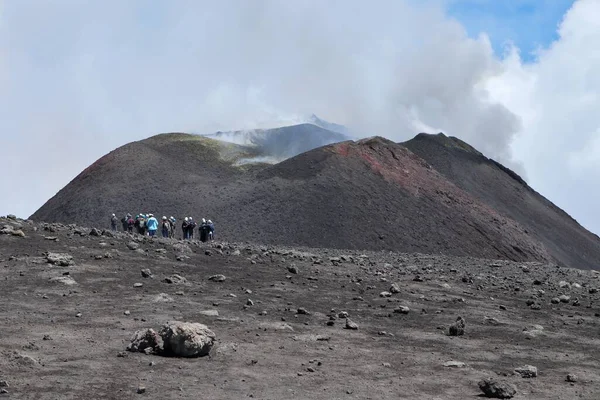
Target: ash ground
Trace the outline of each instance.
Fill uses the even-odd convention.
[[[420,399],[480,398],[477,382],[487,377],[508,381],[517,387],[516,399],[596,399],[600,397],[600,293],[600,276],[597,272],[562,268],[552,265],[380,252],[364,252],[222,243],[200,244],[119,234],[115,237],[89,236],[90,229],[0,219],[0,226],[21,227],[26,237],[0,234],[0,380],[8,384],[0,398],[21,399],[197,399],[385,399],[389,398]],[[217,342],[209,358],[182,359],[124,352],[134,331],[148,327],[157,328],[170,319],[205,323],[217,334]],[[74,266],[58,266],[47,263],[47,251],[72,254]],[[447,328],[459,315],[466,319],[465,336],[447,337]],[[514,374],[513,369],[525,365],[537,366],[539,377],[526,379]],[[327,322],[344,310],[359,330],[344,329],[346,320],[336,317],[332,327]],[[396,283],[401,291],[385,298],[379,295]],[[177,273],[188,281],[168,284],[163,280]],[[550,301],[564,294],[570,297],[567,303],[554,304]],[[214,274],[226,275],[222,283],[207,279]],[[149,268],[154,277],[143,278],[140,270]],[[567,373],[577,375],[576,383],[566,382]],[[443,366],[449,361],[464,363],[462,367]],[[402,306],[410,307],[408,314],[393,311]],[[67,285],[68,280],[52,279],[70,276],[77,284]],[[572,284],[561,289],[560,281]]]

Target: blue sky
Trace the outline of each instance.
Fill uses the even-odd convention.
[[[512,42],[520,49],[523,60],[529,62],[534,60],[536,50],[540,47],[546,47],[557,38],[557,27],[568,9],[573,5],[574,0],[449,0],[447,6],[447,13],[462,23],[467,30],[470,36],[475,37],[484,31],[489,36],[495,51],[499,56],[503,55],[506,43]]]

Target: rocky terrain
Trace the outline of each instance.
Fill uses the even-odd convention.
[[[165,134],[128,144],[106,155],[85,170],[30,217],[35,220],[107,227],[110,213],[150,213],[177,217],[209,218],[216,222],[218,238],[232,242],[255,242],[275,245],[364,250],[381,250],[526,261],[555,262],[564,266],[597,269],[600,258],[600,240],[533,190],[513,172],[486,158],[465,143],[442,135],[419,135],[412,141],[400,144],[378,137],[332,144],[287,157],[311,148],[320,140],[334,140],[343,135],[313,125],[306,124],[263,132],[251,147],[188,134]],[[287,159],[274,164],[257,162],[277,155]]]
[[[564,268],[551,262],[515,262],[379,251],[334,250],[218,242],[206,244],[115,233],[72,225],[38,223],[10,218],[0,219],[0,398],[21,399],[189,399],[294,399],[458,399],[491,396],[519,399],[597,399],[600,392],[600,360],[597,355],[600,344],[600,274],[595,271]],[[209,356],[180,358],[173,336],[182,327],[204,333],[201,349],[210,349]],[[151,328],[160,333],[166,344],[159,351],[131,351],[133,335]],[[172,321],[204,324],[182,326]]]

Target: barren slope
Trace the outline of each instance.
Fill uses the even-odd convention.
[[[588,231],[562,210],[528,186],[517,174],[494,161],[487,158],[465,143],[456,138],[448,137],[442,134],[436,135],[421,134],[413,139],[402,144],[425,160],[455,185],[487,204],[499,213],[517,222],[526,229],[529,235],[543,244],[549,254],[556,260],[562,264],[580,268],[600,269],[600,238]]]
[[[92,165],[32,216],[33,220],[68,222],[104,226],[110,214],[152,212],[158,215],[205,217],[217,222],[217,233],[222,239],[277,244],[360,249],[384,249],[434,254],[467,255],[515,260],[549,260],[545,249],[525,233],[521,226],[457,187],[404,147],[381,138],[336,144],[315,149],[274,165],[236,165],[237,160],[250,156],[253,149],[190,135],[172,134],[158,136],[117,149]]]
[[[116,237],[89,237],[90,229],[0,219],[0,231],[4,225],[23,229],[26,238],[0,233],[0,381],[7,382],[0,397],[12,399],[243,399],[446,399],[479,398],[478,380],[491,376],[517,386],[516,400],[548,400],[597,399],[600,392],[600,365],[596,350],[600,344],[599,274],[594,271],[579,271],[538,263],[517,263],[383,252],[359,252],[215,243],[209,246],[120,234]],[[158,327],[170,319],[206,323],[217,335],[217,343],[210,356],[198,359],[166,358],[124,351],[133,333],[141,328]],[[74,265],[65,267],[47,264],[47,251],[73,255]],[[460,315],[467,321],[465,336],[447,337],[447,328]],[[524,380],[512,370],[528,363],[538,368],[539,377]],[[346,311],[359,330],[344,329],[345,321],[338,313]],[[188,280],[182,284],[168,284],[163,279],[177,273]],[[226,280],[220,283],[207,279],[214,274],[225,274]],[[154,278],[142,278],[140,269],[149,267]],[[399,293],[381,296],[395,282]],[[554,305],[552,299],[564,294],[571,299]],[[578,376],[575,383],[566,382],[567,373]],[[135,251],[127,247],[132,241],[140,247]],[[144,395],[135,394],[139,387],[145,387]],[[75,284],[66,285],[63,278],[71,278]],[[409,307],[407,313],[397,312],[401,306]],[[288,270],[295,265],[297,274]]]

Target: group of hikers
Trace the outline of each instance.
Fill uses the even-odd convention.
[[[163,238],[175,238],[176,226],[177,220],[172,216],[169,217],[163,216],[161,222],[151,214],[139,214],[134,217],[128,213],[120,221],[124,232],[136,233],[153,237],[158,235],[159,226]],[[192,217],[185,217],[182,223],[182,238],[186,240],[193,240],[196,227],[198,227],[199,239],[203,242],[214,240],[215,225],[212,221],[203,218],[199,226]],[[111,217],[111,229],[116,232],[119,220],[114,212]]]

